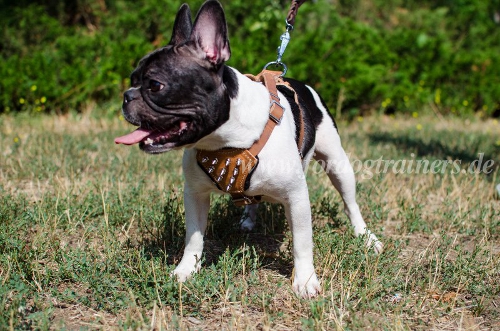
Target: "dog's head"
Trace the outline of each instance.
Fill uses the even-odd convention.
[[[233,71],[223,64],[230,58],[230,49],[227,33],[226,19],[222,8],[218,1],[206,1],[199,11],[193,25],[189,7],[185,4],[179,9],[175,21],[172,36],[168,45],[154,51],[143,58],[131,75],[131,88],[125,92],[122,110],[125,119],[140,128],[129,134],[115,139],[115,143],[130,145],[138,143],[141,149],[149,153],[161,153],[176,148],[193,144],[222,125],[229,117],[230,98],[236,96],[238,88],[237,80]]]

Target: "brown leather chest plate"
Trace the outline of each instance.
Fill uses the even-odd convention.
[[[242,194],[245,190],[245,186],[247,179],[258,164],[258,158],[251,154],[248,150],[244,149],[229,148],[214,151],[198,150],[196,157],[199,165],[207,174],[221,191],[232,194]]]

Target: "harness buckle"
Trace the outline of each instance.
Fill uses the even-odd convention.
[[[285,108],[278,102],[274,100],[272,100],[271,103],[271,107],[275,104],[281,108],[282,110],[281,116],[279,118],[273,115],[271,111],[269,114],[269,118],[278,125],[280,124],[283,117],[284,112]]]
[[[255,204],[259,203],[261,199],[261,196],[248,196],[244,195],[240,197],[236,197],[234,196],[232,197],[233,203],[237,206],[243,206]]]

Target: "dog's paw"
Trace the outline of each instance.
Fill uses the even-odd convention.
[[[197,268],[191,268],[184,266],[178,265],[172,273],[172,276],[176,278],[178,282],[184,282],[190,278],[193,274],[197,272]]]
[[[314,272],[310,277],[302,279],[295,277],[292,287],[293,291],[299,296],[305,299],[310,299],[316,297],[321,291],[321,286],[319,280]]]
[[[243,214],[240,220],[240,227],[242,231],[250,232],[251,231],[255,228],[257,216],[258,204],[254,204],[256,205],[248,205],[246,206]]]
[[[376,235],[367,230],[366,234],[365,235],[367,238],[366,243],[367,247],[372,248],[376,254],[381,254],[383,251],[383,243],[378,239]]]
[[[240,229],[243,231],[247,232],[251,232],[254,228],[256,224],[255,223],[250,217],[243,217],[240,221]]]

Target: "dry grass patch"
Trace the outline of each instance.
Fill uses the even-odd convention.
[[[292,259],[290,237],[282,207],[263,204],[259,210],[260,221],[254,233],[241,233],[237,224],[241,211],[225,198],[213,197],[203,270],[181,287],[169,275],[182,252],[184,229],[182,193],[181,151],[158,156],[148,156],[133,148],[113,145],[113,138],[131,129],[119,119],[94,118],[92,114],[46,117],[0,116],[0,295],[0,324],[13,328],[60,329],[243,330],[492,330],[500,328],[500,200],[496,193],[500,147],[496,142],[499,123],[493,120],[442,118],[404,118],[374,117],[348,124],[340,122],[340,132],[358,177],[358,201],[368,223],[385,243],[385,253],[377,257],[364,247],[361,239],[354,238],[342,210],[342,202],[324,174],[318,174],[313,163],[308,172],[315,231],[315,257],[324,292],[315,300],[300,300],[291,290]],[[489,172],[470,173],[470,165],[481,156],[494,163]],[[409,163],[419,161],[440,164],[437,168],[409,172]],[[384,163],[377,169],[377,159]]]

